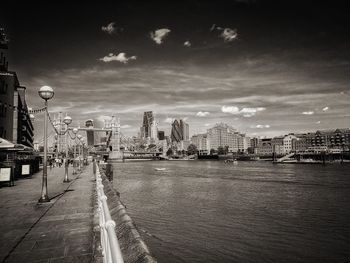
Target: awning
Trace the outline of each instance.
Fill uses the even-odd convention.
[[[0,150],[18,151],[26,151],[33,152],[33,148],[26,146],[22,144],[15,144],[5,139],[1,138],[0,139]]]
[[[0,149],[8,149],[15,148],[15,144],[14,144],[11,142],[7,140],[0,137]]]

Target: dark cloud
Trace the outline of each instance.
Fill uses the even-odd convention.
[[[52,112],[65,111],[71,114],[75,123],[91,118],[101,121],[109,115],[116,114],[120,117],[126,133],[135,135],[141,123],[143,111],[153,110],[160,122],[160,128],[169,129],[169,124],[165,121],[178,117],[187,117],[193,132],[202,131],[219,121],[225,121],[248,133],[275,134],[298,130],[310,130],[350,125],[349,118],[350,38],[347,22],[349,10],[339,1],[326,5],[309,1],[247,1],[189,1],[166,4],[158,1],[113,3],[101,5],[65,3],[48,5],[6,3],[4,7],[17,12],[3,14],[0,19],[0,24],[6,28],[11,39],[10,48],[10,68],[17,71],[22,84],[28,87],[28,100],[33,108],[41,107],[42,102],[37,95],[37,89],[42,85],[51,85],[55,90],[56,94],[50,105]],[[241,109],[265,108],[256,114],[222,112],[222,106]],[[110,36],[104,32],[114,33],[119,27],[124,29],[122,35]],[[114,60],[118,62],[102,63],[101,58],[107,61]],[[235,41],[225,41],[219,36],[226,37]],[[41,116],[37,116],[37,123],[39,128]],[[311,112],[315,113],[303,116],[302,112]]]

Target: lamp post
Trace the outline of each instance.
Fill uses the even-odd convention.
[[[45,100],[45,106],[46,110],[44,118],[44,153],[43,166],[42,187],[41,196],[39,200],[38,201],[39,203],[50,202],[50,200],[48,196],[47,185],[47,128],[48,116],[47,118],[48,110],[48,100],[49,100],[54,96],[54,92],[52,88],[48,86],[42,86],[38,92],[40,97]]]
[[[71,124],[72,120],[72,118],[68,116],[66,116],[63,121],[66,125],[66,154],[64,163],[65,165],[65,177],[63,182],[70,182],[69,178],[68,177],[69,158],[68,157],[68,125]]]
[[[81,160],[80,162],[81,158],[80,156],[81,154],[81,149],[80,145],[81,143],[82,135],[79,134],[77,137],[78,137],[79,146],[78,149],[79,162],[78,171],[81,171]]]
[[[76,159],[75,161],[76,157],[76,145],[74,145],[73,161],[73,174],[76,174]],[[75,142],[76,138],[76,134],[78,133],[78,129],[77,128],[73,128],[74,140]]]

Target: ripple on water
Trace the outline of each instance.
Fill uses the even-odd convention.
[[[314,165],[275,165],[263,162],[240,162],[236,165],[226,165],[218,161],[164,162],[121,163],[115,166],[115,186],[121,194],[122,201],[127,205],[128,211],[138,226],[159,262],[341,262],[346,262],[350,257],[348,246],[350,242],[350,212],[348,205],[350,200],[349,187],[350,189],[349,165],[332,165],[328,166]],[[154,171],[158,167],[167,168],[163,171]]]

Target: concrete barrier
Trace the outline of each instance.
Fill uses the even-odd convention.
[[[107,197],[107,201],[110,212],[112,219],[116,224],[116,233],[123,256],[124,262],[127,263],[152,263],[157,262],[153,256],[151,252],[139,233],[136,226],[132,220],[128,215],[124,206],[120,200],[118,192],[114,189],[112,184],[107,178],[105,174],[103,169],[100,169],[101,176],[105,194]]]

